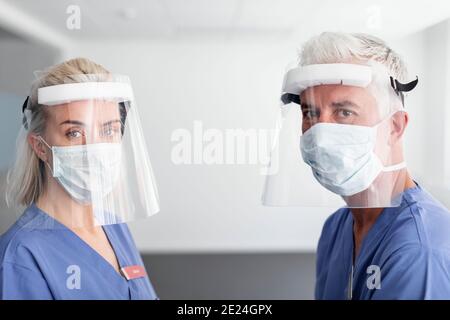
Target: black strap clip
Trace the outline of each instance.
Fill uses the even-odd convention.
[[[300,105],[300,96],[298,95],[293,94],[289,93],[285,93],[281,96],[281,100],[284,105],[291,103],[295,103]]]
[[[418,82],[418,78],[416,75],[416,80],[414,80],[408,83],[402,83],[390,76],[390,81],[391,85],[395,92],[401,99],[403,105],[404,107],[404,92],[409,92],[411,91],[417,86]]]
[[[22,108],[22,112],[23,114],[28,105],[29,100],[29,96],[27,96],[27,97],[23,104]]]
[[[22,123],[25,129],[28,130],[28,124],[27,119],[25,113],[25,109],[27,108],[29,100],[30,97],[28,95],[27,97],[23,104],[22,109],[23,116],[22,119]]]

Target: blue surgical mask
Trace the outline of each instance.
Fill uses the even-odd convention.
[[[374,152],[377,136],[377,129],[378,125],[372,127],[331,123],[316,123],[301,136],[300,143],[300,148],[303,160],[311,167],[314,176],[322,186],[334,193],[343,196],[350,196],[366,190],[373,182],[381,172],[386,172],[399,170],[406,167],[405,161],[392,166],[384,166],[377,155]]]

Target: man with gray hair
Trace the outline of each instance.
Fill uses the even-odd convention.
[[[405,110],[405,93],[414,89],[419,79],[409,82],[406,66],[401,57],[378,38],[365,34],[351,34],[326,32],[309,40],[301,50],[299,66],[288,71],[285,77],[282,96],[284,121],[278,139],[278,151],[292,150],[283,146],[284,136],[294,142],[309,170],[320,185],[320,191],[308,186],[304,176],[295,179],[300,164],[298,152],[277,152],[278,171],[267,179],[263,200],[270,204],[290,204],[290,196],[302,198],[297,204],[309,204],[313,201],[320,201],[319,205],[328,205],[327,200],[336,198],[345,202],[345,206],[334,213],[325,222],[317,249],[316,299],[450,299],[450,212],[414,181],[408,171],[404,160],[402,139],[408,123],[408,115]],[[293,155],[296,160],[283,161],[285,154]]]

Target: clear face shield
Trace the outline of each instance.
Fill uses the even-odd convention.
[[[128,77],[111,75],[75,75],[68,77],[68,83],[38,88],[38,108],[44,108],[44,123],[38,133],[35,129],[38,125],[32,121],[39,121],[30,109],[24,106],[24,119],[23,138],[35,140],[37,151],[41,152],[40,171],[43,183],[39,207],[57,220],[71,227],[99,226],[127,222],[147,217],[159,211],[159,203],[157,190],[131,86]],[[46,227],[52,227],[50,222]]]
[[[278,131],[274,144],[262,199],[264,205],[273,206],[332,207],[369,208],[398,206],[402,200],[400,196],[404,188],[407,175],[406,166],[399,146],[404,130],[403,92],[411,90],[416,86],[417,80],[408,84],[402,84],[390,77],[386,69],[377,63],[369,65],[349,64],[325,64],[304,66],[290,70],[285,77],[282,99],[281,114],[277,126]]]

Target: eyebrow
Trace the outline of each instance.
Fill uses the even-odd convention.
[[[61,121],[60,125],[67,124],[73,124],[83,126],[85,126],[85,123],[82,122],[77,120],[66,120],[62,122]]]
[[[122,121],[118,119],[114,120],[111,120],[102,124],[102,126],[105,126],[110,125],[114,123],[120,123],[121,125]]]
[[[330,105],[333,107],[339,107],[348,106],[360,109],[360,106],[348,100],[343,100],[345,101],[334,102]]]
[[[60,125],[68,124],[72,124],[82,126],[86,126],[86,124],[84,122],[76,120],[66,120],[62,122],[61,121]],[[111,120],[106,122],[101,125],[104,126],[110,125],[114,123],[121,123],[121,120],[115,119],[116,120]]]
[[[318,109],[318,108],[312,105],[305,103],[301,103],[301,105],[300,105],[302,110],[305,109]]]

